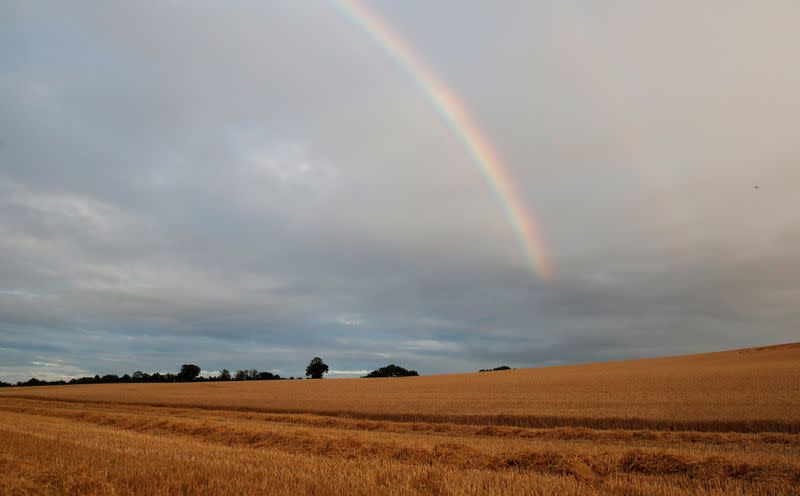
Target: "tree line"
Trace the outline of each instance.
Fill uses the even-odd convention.
[[[260,380],[277,380],[284,379],[280,375],[269,372],[260,372],[255,369],[238,370],[233,374],[227,369],[223,369],[217,376],[200,377],[200,367],[193,364],[183,364],[178,374],[157,372],[149,373],[138,371],[120,376],[116,374],[99,375],[74,378],[67,381],[63,380],[47,381],[34,378],[12,384],[0,381],[0,387],[8,387],[15,386],[19,387],[34,386],[84,384],[131,383],[160,383],[183,382],[206,382]],[[294,380],[294,376],[287,379]]]
[[[158,372],[150,373],[138,371],[120,376],[115,374],[99,375],[76,378],[72,378],[68,381],[63,380],[47,381],[34,378],[12,384],[0,381],[0,387],[19,387],[82,384],[134,383],[204,382],[270,380],[288,380],[303,379],[292,377],[285,378],[275,373],[253,369],[238,370],[234,373],[227,369],[222,369],[217,376],[200,377],[201,368],[194,364],[183,364],[177,374],[169,373],[162,374]],[[409,370],[394,364],[374,370],[365,376],[365,378],[418,376],[417,371]],[[305,376],[314,379],[321,379],[323,375],[329,372],[329,366],[323,362],[321,358],[315,357],[306,368]]]

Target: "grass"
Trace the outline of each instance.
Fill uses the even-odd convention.
[[[395,379],[301,381],[212,384],[99,385],[7,390],[0,392],[0,494],[560,494],[702,494],[800,494],[800,370],[800,345],[662,359],[488,373]],[[663,395],[654,410],[636,401],[621,403],[623,395],[646,399],[656,393]],[[298,395],[320,396],[320,405],[303,409]],[[519,406],[503,400],[513,394],[529,411],[520,414]],[[540,405],[537,400],[545,396],[540,387],[557,395]],[[553,411],[558,404],[570,406],[569,415]],[[688,398],[698,402],[694,418]],[[599,401],[596,392],[609,388]]]

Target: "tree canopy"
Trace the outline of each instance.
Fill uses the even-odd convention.
[[[391,377],[396,377],[419,376],[418,372],[414,370],[408,370],[400,366],[391,363],[390,365],[380,368],[371,372],[364,377],[368,378]]]
[[[321,358],[315,356],[311,361],[309,365],[307,366],[305,376],[311,376],[312,379],[321,379],[325,373],[329,371],[328,365],[323,362]]]
[[[180,371],[177,376],[179,381],[186,382],[192,382],[195,378],[199,376],[201,370],[199,366],[192,364],[183,364]]]

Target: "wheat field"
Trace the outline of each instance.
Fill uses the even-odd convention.
[[[659,495],[800,494],[800,344],[699,355],[573,366],[398,379],[353,379],[227,383],[94,385],[7,389],[0,391],[0,494],[377,494],[654,494]]]

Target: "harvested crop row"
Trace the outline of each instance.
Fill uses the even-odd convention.
[[[800,421],[787,421],[764,419],[730,420],[678,420],[652,419],[633,417],[583,417],[516,415],[452,415],[413,413],[391,413],[360,411],[332,410],[311,410],[232,406],[173,401],[157,402],[119,401],[77,399],[27,394],[16,394],[8,398],[35,400],[73,402],[78,401],[82,403],[104,405],[108,404],[187,409],[224,410],[249,413],[262,413],[280,415],[311,415],[334,418],[425,424],[449,424],[487,426],[500,426],[530,429],[551,429],[565,427],[601,430],[656,431],[730,433],[775,433],[800,434]]]
[[[221,445],[183,437],[159,436],[79,423],[66,419],[4,415],[0,434],[0,494],[80,495],[84,496],[145,494],[169,496],[187,494],[225,496],[295,494],[319,495],[346,494],[406,496],[418,494],[463,495],[467,494],[552,496],[565,494],[587,496],[627,494],[719,496],[733,494],[787,496],[796,494],[796,486],[785,482],[736,479],[694,480],[682,475],[654,476],[634,472],[617,474],[591,482],[581,481],[569,476],[510,470],[462,470],[444,465],[412,465],[383,460],[360,460],[356,462],[315,455],[295,455],[267,449]]]
[[[156,435],[170,435],[186,436],[208,442],[231,446],[242,446],[271,449],[298,455],[319,455],[347,460],[364,460],[383,459],[406,464],[425,465],[446,465],[460,469],[503,470],[514,470],[570,476],[582,481],[590,481],[620,473],[639,473],[651,475],[683,474],[694,479],[705,480],[730,478],[757,481],[782,481],[794,484],[800,477],[800,469],[797,465],[775,461],[750,462],[718,455],[697,457],[660,450],[656,451],[611,449],[600,453],[589,453],[571,450],[535,449],[494,453],[461,443],[451,442],[442,443],[434,439],[426,445],[391,442],[379,442],[337,431],[321,433],[293,429],[273,429],[260,425],[248,428],[247,424],[211,424],[201,420],[179,419],[167,417],[149,417],[131,414],[84,411],[53,411],[48,413],[39,410],[38,414]]]
[[[566,427],[547,429],[533,429],[504,426],[477,426],[460,424],[359,420],[308,414],[274,414],[191,408],[179,409],[172,407],[146,407],[123,404],[90,404],[93,411],[115,413],[135,413],[139,415],[166,416],[187,416],[221,420],[234,420],[277,423],[318,428],[399,433],[425,433],[441,435],[491,437],[503,438],[554,440],[580,440],[607,443],[640,443],[653,442],[662,446],[668,444],[687,444],[732,445],[752,448],[759,444],[792,447],[800,447],[800,434],[762,433],[750,434],[742,433],[694,432],[641,430],[606,430]],[[13,399],[0,402],[0,410],[26,412],[34,414],[48,415],[55,411],[51,402],[24,399]],[[86,404],[62,401],[56,403],[59,411],[85,411]]]

